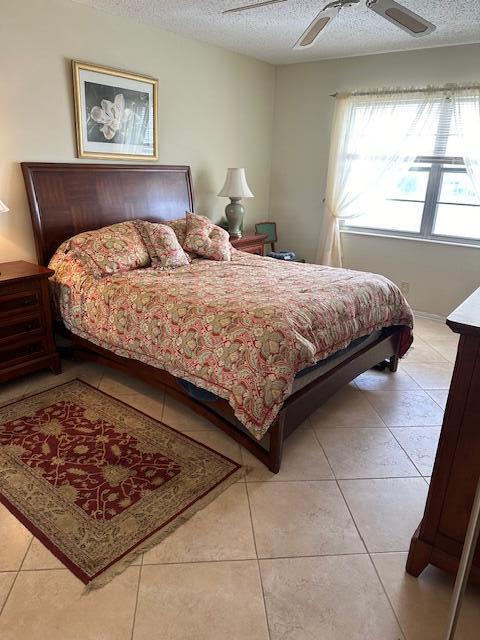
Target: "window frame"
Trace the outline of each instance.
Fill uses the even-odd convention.
[[[438,125],[434,150],[432,156],[418,156],[410,170],[416,172],[429,172],[424,201],[405,198],[390,198],[386,200],[393,201],[423,203],[423,207],[420,228],[420,232],[371,227],[367,226],[350,225],[344,220],[340,220],[340,230],[346,232],[380,235],[394,237],[435,241],[452,244],[480,246],[480,238],[443,235],[434,232],[434,228],[439,204],[451,204],[457,206],[472,206],[480,208],[480,204],[444,203],[440,201],[443,177],[447,173],[467,173],[463,158],[458,156],[446,156],[446,149],[448,142],[448,136],[443,135],[444,130],[449,132],[453,115],[450,100],[447,96],[445,100],[445,108],[442,113]],[[416,163],[429,165],[431,166],[414,168]]]

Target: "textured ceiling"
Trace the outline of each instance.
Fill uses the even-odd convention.
[[[403,0],[404,5],[436,24],[437,30],[432,34],[423,38],[413,38],[366,8],[364,0],[359,5],[343,9],[338,16],[319,38],[312,48],[302,51],[292,50],[292,46],[318,12],[328,0],[292,0],[240,13],[221,15],[223,10],[255,2],[257,0],[74,0],[83,4],[114,14],[131,17],[136,20],[273,63],[280,64],[412,49],[480,42],[480,0]]]

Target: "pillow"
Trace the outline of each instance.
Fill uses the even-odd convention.
[[[182,266],[188,265],[190,261],[187,255],[183,250],[173,228],[167,225],[159,223],[154,223],[138,220],[137,227],[146,246],[151,259],[152,268],[173,269]]]
[[[231,261],[231,248],[229,236],[227,231],[213,224],[208,218],[190,213],[186,213],[186,236],[183,248],[187,251],[192,252],[204,258],[220,261]]]
[[[114,224],[97,230],[82,233],[72,238],[70,246],[74,249],[78,257],[86,267],[90,268],[94,276],[98,278],[122,271],[128,271],[148,266],[150,262],[148,251],[138,231],[134,221]]]
[[[173,229],[178,240],[181,246],[183,247],[185,241],[186,233],[186,218],[183,218],[172,221],[164,223]]]

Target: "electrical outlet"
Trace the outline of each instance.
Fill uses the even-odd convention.
[[[407,281],[401,281],[400,285],[400,289],[401,291],[405,296],[409,294],[410,288],[410,283]]]

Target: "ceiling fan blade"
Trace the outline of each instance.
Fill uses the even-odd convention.
[[[367,0],[367,7],[375,12],[390,22],[408,33],[414,37],[421,37],[429,34],[436,30],[436,26],[427,20],[393,0]]]
[[[313,45],[317,37],[338,14],[340,10],[340,7],[329,7],[320,12],[295,44],[293,48],[296,49],[302,49],[307,48]]]
[[[221,13],[223,14],[236,13],[265,6],[280,3],[288,0],[264,0],[264,1],[246,5],[230,9],[225,10]]]

